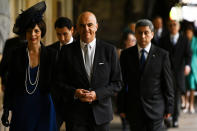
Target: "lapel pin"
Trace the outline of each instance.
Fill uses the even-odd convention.
[[[153,56],[154,59],[156,57],[154,53]]]

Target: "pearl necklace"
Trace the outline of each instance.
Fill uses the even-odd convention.
[[[26,70],[26,77],[25,82],[26,92],[31,95],[36,91],[38,85],[39,79],[39,69],[40,65],[38,65],[37,74],[36,75],[36,79],[33,84],[32,80],[31,82],[30,73],[30,58],[28,49],[27,48],[28,60],[29,58],[28,66]],[[27,87],[28,82],[29,80],[29,84],[32,86],[36,86],[35,87],[33,90],[33,91],[30,92]]]

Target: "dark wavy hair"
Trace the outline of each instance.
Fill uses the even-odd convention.
[[[25,34],[27,30],[27,29],[31,28],[32,30],[37,24],[39,28],[40,28],[41,32],[41,37],[43,38],[45,36],[46,32],[46,22],[45,24],[44,20],[39,20],[41,21],[32,21],[26,28]]]
[[[60,17],[56,20],[55,24],[55,28],[60,28],[67,27],[70,31],[72,27],[73,27],[72,22],[69,18],[65,17]]]
[[[118,48],[123,49],[125,49],[125,43],[124,42],[128,39],[128,35],[130,35],[130,34],[135,36],[135,33],[133,31],[129,30],[123,32],[121,40],[119,45]]]

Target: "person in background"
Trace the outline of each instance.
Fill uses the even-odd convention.
[[[62,48],[62,47],[72,43],[74,39],[72,37],[74,29],[73,28],[72,22],[69,18],[65,17],[59,17],[56,21],[54,27],[55,25],[56,34],[58,41],[48,46],[50,48],[55,49],[59,55]],[[64,123],[62,122],[66,122],[66,113],[67,105],[64,106],[66,107],[62,107],[62,103],[66,103],[63,98],[53,92],[53,90],[52,91],[52,96],[54,103],[56,111],[56,117],[58,130],[60,130],[61,126]],[[56,87],[52,88],[55,90],[56,90]]]
[[[161,46],[159,46],[169,52],[170,59],[172,67],[172,71],[174,76],[175,85],[173,86],[175,87],[174,92],[175,99],[174,102],[174,110],[172,118],[172,126],[176,128],[179,126],[178,117],[179,119],[179,114],[181,106],[181,94],[185,94],[186,90],[185,85],[185,76],[189,74],[190,70],[191,54],[190,46],[188,40],[183,34],[179,33],[180,28],[180,24],[178,21],[174,20],[169,20],[168,24],[169,34],[162,38],[161,41]]]
[[[55,25],[56,35],[58,39],[58,41],[50,45],[49,46],[49,47],[57,50],[58,51],[60,51],[62,47],[62,46],[67,45],[73,42],[73,40],[74,40],[72,36],[74,31],[73,24],[72,26],[72,22],[69,18],[65,17],[60,17],[56,20]]]
[[[135,28],[136,24],[135,22],[131,22],[130,24],[129,22],[129,29],[133,32],[135,32]]]
[[[166,36],[168,32],[167,31],[164,27],[163,25],[163,21],[162,17],[158,16],[154,17],[152,21],[154,26],[154,38],[152,40],[153,44],[154,44],[158,46],[160,46],[160,42],[161,38],[165,36],[165,34]]]
[[[194,95],[195,91],[197,88],[196,89],[197,83],[197,37],[195,36],[194,35],[194,29],[191,25],[187,27],[185,31],[187,37],[190,43],[192,53],[191,64],[191,70],[189,74],[186,78],[187,84],[188,84],[187,88],[188,86],[188,91],[186,92],[185,101],[185,109],[182,111],[185,113],[189,111],[189,112],[193,114],[194,113],[195,113],[194,99]]]
[[[151,39],[153,38],[154,34],[154,29],[153,25],[151,21],[147,19],[142,19],[136,22],[135,35],[138,43],[134,46],[124,50],[121,54],[120,58],[120,62],[122,71],[123,81],[124,85],[123,90],[125,92],[122,98],[122,105],[120,111],[120,115],[127,118],[129,123],[130,129],[132,131],[163,131],[164,128],[163,123],[164,118],[170,117],[173,111],[174,95],[171,67],[170,64],[169,56],[168,52],[158,47],[151,43]]]
[[[56,118],[55,114],[55,110],[50,93],[50,89],[53,81],[55,66],[56,56],[57,52],[44,46],[40,39],[45,36],[46,30],[46,25],[42,18],[42,14],[46,11],[46,5],[44,1],[38,3],[35,5],[24,11],[17,17],[13,30],[17,35],[24,35],[27,41],[24,45],[20,47],[13,50],[9,61],[8,73],[8,77],[7,84],[5,89],[3,107],[3,114],[1,119],[4,126],[10,126],[10,131],[33,131],[31,130],[40,131],[57,131]],[[13,112],[12,113],[11,121],[8,120],[9,115],[9,111]]]
[[[130,47],[135,46],[136,42],[135,34],[131,31],[129,30],[124,32],[123,31],[122,39],[121,37],[121,42],[118,49],[117,50],[118,55],[120,56],[121,51]]]

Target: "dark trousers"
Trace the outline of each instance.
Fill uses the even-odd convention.
[[[66,125],[66,131],[109,131],[110,130],[109,125],[109,123],[104,124],[100,125],[97,125],[93,123],[85,124],[76,123],[72,122],[67,122]]]
[[[179,113],[180,113],[181,103],[181,91],[180,90],[176,88],[174,91],[174,107],[173,118],[173,122],[178,121]]]
[[[123,118],[121,117],[122,131],[129,131],[129,124],[127,120],[125,119],[127,118]]]
[[[129,120],[130,130],[133,131],[165,131],[164,123],[163,119],[155,120],[153,120],[147,117],[145,113],[141,113],[139,117],[138,118]]]

